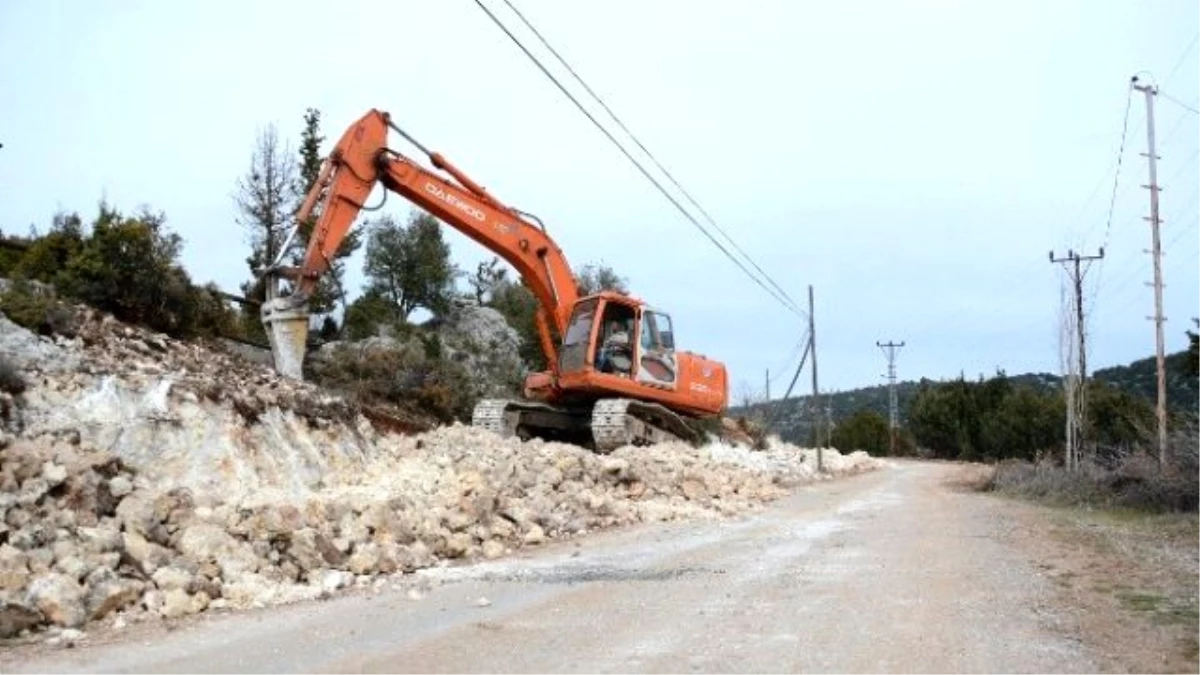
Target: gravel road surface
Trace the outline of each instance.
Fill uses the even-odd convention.
[[[951,483],[959,466],[900,461],[891,467],[856,477],[809,486],[758,514],[726,521],[643,526],[525,551],[519,556],[474,566],[432,569],[326,601],[249,612],[195,617],[169,626],[149,625],[94,632],[75,649],[23,646],[0,657],[2,672],[196,672],[363,671],[472,672],[797,672],[1087,672],[1100,670],[1097,658],[1078,637],[1069,609],[1056,608],[1052,583],[1012,536],[1022,521],[1009,516],[1007,501],[957,490]]]

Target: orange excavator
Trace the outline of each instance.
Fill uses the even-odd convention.
[[[524,386],[524,400],[482,400],[473,411],[473,424],[505,436],[534,437],[578,442],[603,453],[628,444],[643,445],[670,440],[695,438],[687,419],[715,417],[727,404],[727,378],[724,364],[676,348],[670,316],[635,298],[608,290],[581,298],[575,277],[564,255],[538,218],[504,204],[439,154],[431,152],[393,123],[388,113],[372,109],[347,130],[323,164],[320,175],[296,216],[304,223],[321,204],[302,266],[282,267],[277,260],[267,271],[268,300],[261,309],[278,372],[300,379],[309,324],[307,301],[376,184],[401,196],[497,254],[514,267],[539,303],[535,325],[550,370],[528,374]],[[394,130],[427,156],[438,173],[387,147],[388,129]],[[291,279],[291,293],[280,294],[280,280]]]

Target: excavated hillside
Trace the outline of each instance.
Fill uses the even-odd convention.
[[[310,384],[291,381],[233,355],[129,326],[88,308],[76,307],[72,337],[37,335],[0,317],[0,356],[15,369],[0,400],[3,429],[0,452],[0,637],[74,641],[90,621],[115,625],[225,608],[245,608],[310,599],[435,565],[502,557],[516,549],[605,528],[676,518],[718,518],[754,510],[803,482],[876,468],[878,462],[862,453],[825,452],[826,475],[815,472],[815,451],[777,443],[764,452],[719,443],[700,448],[679,444],[619,449],[604,457],[571,445],[509,440],[456,424],[413,435],[394,432],[398,425],[372,423],[359,408]]]

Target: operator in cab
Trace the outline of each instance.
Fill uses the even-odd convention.
[[[610,372],[628,376],[631,372],[632,364],[630,349],[630,340],[628,331],[622,322],[614,320],[608,323],[599,356],[598,365],[601,372]]]

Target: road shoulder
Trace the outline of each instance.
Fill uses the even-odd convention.
[[[1198,576],[1200,572],[1200,549],[1197,514],[1153,514],[1131,511],[1053,507],[1004,496],[980,493],[978,498],[999,501],[1020,526],[1008,532],[1013,544],[1027,552],[1042,573],[1053,582],[1057,604],[1072,621],[1071,630],[1097,658],[1104,672],[1198,672],[1197,635]],[[958,486],[965,490],[972,480],[963,478]]]

